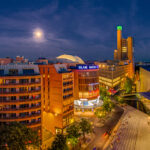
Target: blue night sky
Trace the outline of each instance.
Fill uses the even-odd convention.
[[[98,60],[113,59],[113,50],[116,49],[116,25],[123,25],[123,37],[132,36],[134,37],[134,44],[135,58],[137,61],[150,60],[150,52],[149,54],[150,46],[150,13],[149,9],[150,3],[148,0],[0,0],[0,57],[4,57],[8,56],[13,57],[17,55],[23,55],[28,58],[46,57],[51,58],[63,54],[77,55],[86,60]],[[44,36],[42,42],[36,42],[33,38],[33,32],[37,27],[44,31]]]

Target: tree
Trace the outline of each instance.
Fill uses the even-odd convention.
[[[124,104],[124,102],[123,98],[119,96],[115,96],[114,99],[118,102],[122,104],[123,102]]]
[[[57,134],[52,144],[51,149],[48,150],[67,150],[68,148],[66,142],[66,137],[62,134]]]
[[[100,96],[102,100],[109,95],[106,88],[102,87],[100,87]]]
[[[78,138],[80,135],[79,130],[80,132],[80,127],[78,123],[75,123],[71,125],[67,128],[68,139],[69,138],[73,137]]]
[[[90,122],[86,119],[82,118],[79,124],[81,132],[83,136],[84,142],[85,140],[85,134],[87,134],[91,132],[92,130],[92,128]]]
[[[124,86],[125,93],[130,94],[128,93],[132,93],[132,90],[133,82],[131,78],[127,77],[125,81]]]
[[[106,111],[101,108],[97,108],[95,111],[95,115],[99,118],[104,118],[106,115]]]
[[[103,110],[108,111],[106,112],[110,112],[112,109],[113,107],[114,109],[114,103],[109,99],[107,99],[103,101],[103,105],[102,106]]]
[[[39,147],[40,141],[39,137],[37,132],[32,130],[32,129],[26,127],[26,126],[16,122],[14,122],[7,125],[1,125],[0,128],[0,149],[6,150],[4,149],[15,150],[26,150],[28,146],[37,147]]]
[[[75,123],[71,125],[67,128],[67,138],[68,142],[70,142],[73,148],[75,147],[78,142],[78,138],[80,137],[80,128],[78,123]]]

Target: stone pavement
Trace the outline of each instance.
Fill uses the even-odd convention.
[[[149,150],[150,148],[150,125],[148,125],[149,120],[149,116],[138,110],[130,106],[126,106],[124,107],[125,111],[122,117],[120,125],[115,134],[109,145],[105,150]]]

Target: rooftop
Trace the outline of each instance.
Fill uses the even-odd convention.
[[[84,64],[84,62],[80,57],[76,56],[68,55],[64,54],[59,56],[58,55],[57,59],[62,61],[64,63],[77,63]]]
[[[40,74],[39,71],[39,69],[37,65],[27,64],[9,64],[7,65],[0,65],[0,76],[16,76],[31,75],[36,75]]]

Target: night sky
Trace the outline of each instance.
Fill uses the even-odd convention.
[[[132,36],[134,37],[134,43],[135,59],[138,61],[150,61],[150,8],[149,10],[150,2],[147,0],[0,0],[0,57],[4,57],[8,56],[13,57],[17,55],[23,55],[28,58],[33,59],[40,57],[45,57],[52,58],[62,54],[67,54],[76,55],[86,60],[100,60],[113,59],[113,50],[116,49],[116,25],[123,25],[123,37]],[[43,30],[44,33],[42,41],[38,42],[33,39],[33,33],[36,28]]]

